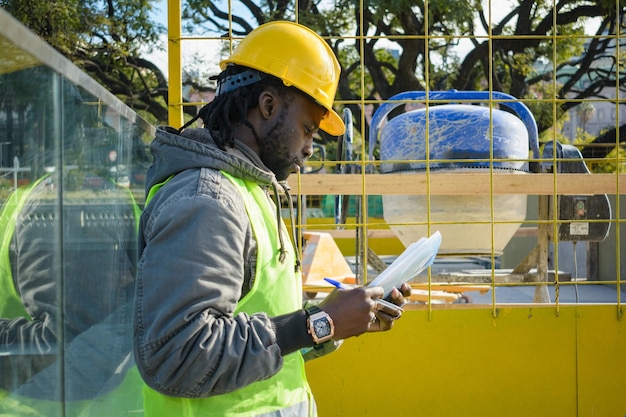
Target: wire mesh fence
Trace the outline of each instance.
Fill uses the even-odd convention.
[[[623,276],[626,160],[621,126],[623,122],[622,9],[619,3],[586,7],[584,2],[461,2],[451,5],[433,1],[414,6],[404,2],[286,2],[281,8],[268,4],[255,9],[233,0],[210,19],[197,16],[193,24],[170,29],[170,70],[181,74],[180,101],[169,103],[182,117],[184,107],[198,107],[211,100],[214,91],[181,88],[198,62],[198,55],[185,55],[184,50],[214,50],[207,60],[217,74],[218,64],[248,31],[264,21],[285,19],[302,23],[319,33],[334,50],[343,68],[334,108],[345,120],[348,130],[340,138],[322,134],[316,140],[324,151],[309,161],[306,173],[290,178],[299,206],[297,227],[300,233],[317,232],[331,235],[352,268],[356,284],[368,283],[412,242],[439,230],[443,237],[439,254],[432,267],[412,280],[417,295],[413,302],[431,307],[440,304],[464,304],[539,303],[564,304],[575,303],[614,303],[620,306]],[[183,10],[179,23],[190,23],[195,2],[170,1],[170,8]]]

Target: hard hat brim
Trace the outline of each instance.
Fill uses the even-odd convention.
[[[319,128],[327,133],[331,135],[337,136],[342,135],[345,131],[345,126],[343,120],[331,107],[328,111],[324,118],[321,120]]]

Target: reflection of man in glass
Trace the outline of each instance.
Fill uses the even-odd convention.
[[[111,166],[114,166],[117,162],[117,151],[114,149],[113,149],[109,151],[109,162]]]
[[[22,403],[39,404],[25,399],[73,401],[75,407],[84,407],[86,400],[104,397],[121,384],[133,363],[130,352],[129,323],[133,293],[135,260],[135,215],[126,190],[110,190],[98,201],[88,201],[88,193],[84,193],[84,200],[72,197],[65,201],[60,216],[56,203],[56,187],[50,188],[50,181],[39,181],[33,187],[13,194],[4,206],[1,220],[4,232],[1,248],[0,277],[3,293],[0,303],[0,355],[0,388]]]
[[[9,195],[0,209],[0,351],[0,415],[23,416],[111,416],[140,415],[141,407],[140,384],[133,379],[136,375],[131,353],[132,313],[136,259],[136,229],[137,207],[128,189],[113,186],[102,189],[89,188],[88,181],[97,172],[111,168],[104,160],[97,135],[87,135],[86,117],[78,117],[87,107],[73,88],[65,91],[66,116],[74,118],[64,120],[64,161],[52,160],[50,174],[34,176],[39,179]],[[45,145],[36,151],[48,155],[61,155],[57,142],[47,142],[50,132],[42,131],[42,138],[32,141]],[[131,146],[122,142],[117,146]]]
[[[111,149],[108,153],[107,163],[108,167],[108,173],[107,175],[110,180],[110,183],[104,183],[107,185],[111,184],[116,184],[118,180],[118,155],[116,149]]]

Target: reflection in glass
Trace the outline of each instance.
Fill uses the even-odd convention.
[[[7,39],[0,36],[3,51],[0,60],[0,251],[0,415],[22,416],[105,416],[142,415],[141,381],[135,370],[132,355],[132,313],[136,259],[136,235],[141,203],[135,196],[143,194],[142,175],[149,162],[142,138],[150,134],[118,111],[119,104],[91,93]]]

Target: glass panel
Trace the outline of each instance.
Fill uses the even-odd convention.
[[[16,45],[14,40],[0,36],[2,51],[0,58],[0,221],[0,384],[0,415],[23,416],[113,416],[136,415],[142,411],[141,383],[132,358],[132,325],[137,223],[143,196],[143,175],[148,159],[143,139],[152,135],[150,127],[117,101],[88,82],[77,84],[75,71],[73,76],[44,63],[48,49],[43,47],[41,56]]]

